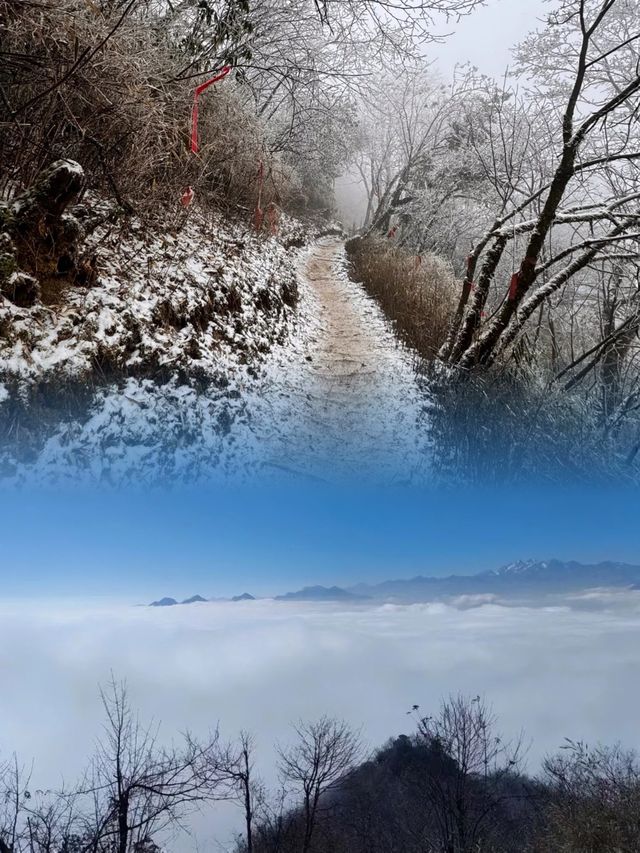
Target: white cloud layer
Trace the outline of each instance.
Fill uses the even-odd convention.
[[[213,603],[160,609],[49,603],[0,603],[0,667],[3,701],[0,705],[0,749],[3,756],[15,749],[25,762],[36,761],[36,783],[47,786],[74,779],[84,766],[100,728],[101,712],[97,686],[113,673],[129,682],[131,698],[144,718],[155,717],[167,738],[187,728],[202,735],[219,720],[222,734],[231,738],[243,727],[255,732],[260,746],[259,759],[267,777],[273,772],[272,742],[286,740],[289,722],[326,713],[362,726],[366,741],[372,747],[412,727],[405,711],[415,702],[430,711],[447,692],[482,693],[494,706],[505,734],[524,733],[534,741],[528,759],[533,770],[543,753],[559,746],[564,736],[640,746],[636,715],[640,694],[640,593],[594,594],[551,608],[505,607],[495,603],[460,601],[458,605],[428,604],[406,606],[354,607],[262,601],[243,603]],[[228,832],[229,814],[216,825]],[[209,839],[213,828],[201,825]]]

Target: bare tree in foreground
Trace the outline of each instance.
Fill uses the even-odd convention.
[[[106,719],[102,735],[81,793],[91,799],[93,807],[86,823],[86,833],[92,837],[94,851],[112,849],[119,853],[130,853],[156,845],[155,838],[182,825],[183,819],[205,802],[225,797],[226,769],[220,759],[218,732],[214,732],[208,741],[201,744],[186,733],[180,747],[161,745],[158,738],[158,726],[143,727],[132,710],[125,685],[112,680],[107,689],[101,692]]]
[[[521,757],[522,742],[508,743],[496,733],[496,717],[480,697],[470,699],[459,694],[443,701],[438,714],[434,716],[418,717],[418,736],[431,749],[434,759],[439,757],[423,781],[423,801],[434,827],[433,849],[447,853],[469,853],[483,848],[491,834],[496,814],[507,796],[502,784],[504,780],[517,774]]]
[[[301,853],[309,853],[319,817],[324,809],[322,800],[355,766],[361,753],[359,738],[344,721],[340,721],[324,716],[314,723],[299,723],[295,728],[297,739],[293,745],[278,750],[281,776],[285,785],[290,786],[299,797],[299,803],[303,817],[303,835],[301,845]]]

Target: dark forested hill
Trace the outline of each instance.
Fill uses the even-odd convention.
[[[618,747],[589,749],[585,744],[568,740],[557,755],[548,757],[535,778],[524,771],[522,740],[508,742],[496,731],[496,719],[481,698],[454,697],[445,700],[433,716],[422,717],[416,705],[409,713],[418,725],[414,735],[400,735],[362,762],[355,761],[353,734],[334,721],[322,720],[317,724],[298,727],[298,744],[280,752],[283,788],[290,796],[288,808],[258,808],[257,819],[246,838],[238,842],[237,853],[369,853],[587,853],[629,852],[639,850],[640,834],[637,823],[637,808],[640,801],[640,771],[636,757]],[[338,775],[333,770],[348,757],[348,766]]]

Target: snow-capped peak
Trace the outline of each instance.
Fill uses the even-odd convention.
[[[509,563],[501,567],[493,573],[499,576],[512,575],[521,575],[530,572],[534,567],[547,568],[548,564],[547,562],[539,562],[532,559],[527,560],[520,560]]]

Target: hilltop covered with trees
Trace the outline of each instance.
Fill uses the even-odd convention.
[[[3,853],[151,853],[185,847],[181,836],[194,812],[208,813],[215,833],[216,803],[234,802],[239,810],[236,853],[456,853],[612,853],[631,853],[639,847],[640,765],[635,754],[618,746],[602,747],[566,740],[558,753],[547,757],[534,777],[526,772],[524,738],[513,741],[502,738],[495,715],[480,697],[451,696],[427,717],[417,705],[411,711],[413,734],[399,736],[367,756],[360,734],[344,722],[326,717],[293,726],[290,740],[275,747],[281,787],[268,790],[256,766],[254,737],[245,731],[234,741],[224,741],[217,729],[202,741],[187,733],[170,746],[158,724],[143,725],[132,707],[124,685],[114,681],[103,691],[103,729],[82,780],[62,790],[32,790],[33,766],[27,770],[16,757],[5,759],[0,775],[0,848]]]

